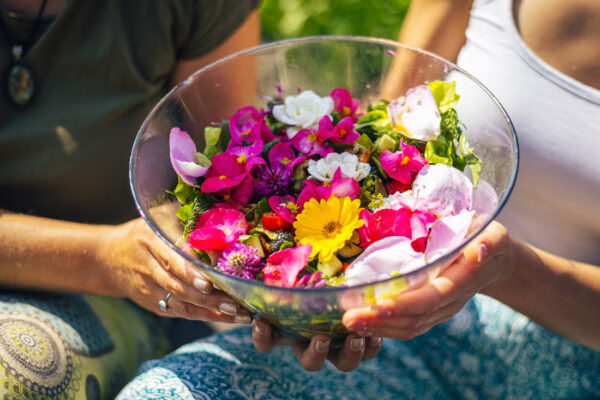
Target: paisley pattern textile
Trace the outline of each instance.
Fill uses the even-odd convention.
[[[156,321],[126,300],[105,297],[62,294],[3,292],[0,296],[0,399],[80,399],[85,400],[112,399],[132,375],[142,361],[159,356],[168,348],[168,342],[156,327]]]
[[[268,354],[261,354],[252,347],[250,328],[240,328],[185,345],[165,358],[145,363],[138,372],[138,376],[119,393],[118,399],[213,399],[452,399],[587,399],[600,397],[600,354],[547,331],[524,316],[488,297],[477,295],[453,319],[410,341],[386,340],[380,354],[350,373],[339,372],[329,363],[318,373],[305,372],[299,365],[290,348],[278,347]]]

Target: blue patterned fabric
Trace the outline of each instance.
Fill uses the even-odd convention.
[[[379,355],[350,373],[341,373],[328,363],[317,373],[306,372],[299,365],[290,349],[281,347],[262,355],[252,347],[250,328],[237,329],[186,345],[163,359],[147,362],[140,369],[137,376],[120,394],[118,399],[383,399],[579,399],[600,398],[600,353],[575,344],[544,329],[514,311],[490,298],[478,295],[472,300],[451,320],[435,327],[426,334],[407,342],[386,339]]]

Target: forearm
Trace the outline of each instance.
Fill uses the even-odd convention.
[[[455,62],[459,52],[465,41],[465,31],[467,27],[470,14],[470,10],[473,0],[412,0],[410,7],[402,26],[399,37],[399,41],[405,44],[431,51],[445,58]]]
[[[482,291],[522,313],[541,325],[559,334],[596,350],[600,350],[600,267],[575,262],[555,256],[511,238],[508,257],[512,273],[504,276]]]
[[[7,287],[21,287],[37,289],[107,294],[108,290],[104,279],[103,266],[99,259],[99,251],[101,247],[101,240],[108,230],[107,226],[81,224],[4,212],[0,212],[0,285]]]

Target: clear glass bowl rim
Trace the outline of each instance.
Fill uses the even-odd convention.
[[[358,42],[371,43],[375,45],[407,49],[438,60],[448,65],[465,75],[484,91],[493,101],[508,124],[513,143],[513,155],[515,162],[515,167],[511,175],[507,189],[499,202],[495,211],[486,222],[471,233],[472,239],[480,234],[497,216],[504,206],[514,188],[519,166],[519,147],[516,133],[513,123],[505,109],[491,91],[476,78],[456,64],[428,51],[387,39],[359,36],[329,35],[318,35],[274,41],[256,46],[224,57],[196,71],[185,80],[173,87],[154,107],[142,124],[135,138],[130,158],[129,173],[129,182],[137,210],[150,227],[166,244],[191,263],[201,268],[223,276],[227,279],[231,279],[262,288],[301,293],[330,293],[354,290],[391,282],[414,275],[455,257],[470,241],[466,241],[452,251],[430,263],[424,265],[408,273],[381,280],[353,286],[339,287],[326,286],[319,288],[311,288],[283,287],[268,285],[260,281],[243,279],[224,273],[205,264],[183,252],[162,234],[160,230],[147,214],[138,195],[134,177],[135,156],[140,145],[142,135],[149,123],[172,94],[193,83],[197,76],[230,60],[252,53],[259,53],[273,48],[284,47],[291,45],[323,41]]]

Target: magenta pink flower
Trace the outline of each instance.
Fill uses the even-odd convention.
[[[333,126],[327,135],[333,143],[353,143],[360,137],[359,133],[355,131],[354,126],[354,122],[351,117],[346,117]]]
[[[409,198],[398,196],[397,199],[401,206],[408,211],[410,219],[412,245],[415,251],[424,253],[429,235],[429,230],[431,226],[438,218],[431,212],[438,206],[438,202],[432,202],[425,199],[414,196]]]
[[[359,100],[353,99],[349,91],[345,89],[341,88],[337,88],[332,91],[330,95],[334,102],[334,110],[339,114],[340,118],[351,117],[354,123],[358,118],[356,112],[359,106]]]
[[[293,145],[298,151],[307,155],[318,154],[324,157],[333,151],[333,149],[327,141],[331,136],[332,124],[331,119],[327,116],[323,116],[319,122],[318,131],[311,128],[301,130],[293,137],[292,142]]]
[[[268,158],[271,166],[280,166],[292,169],[297,165],[305,160],[307,156],[296,157],[295,153],[291,145],[287,143],[278,143],[273,146],[269,152]]]
[[[253,106],[248,106],[238,110],[235,115],[229,119],[229,127],[232,139],[237,144],[242,144],[242,140],[252,144],[257,140],[262,140],[265,144],[274,139],[274,137],[272,132],[264,120],[264,112],[262,109],[259,113]]]
[[[288,222],[293,223],[299,210],[295,203],[294,197],[290,195],[283,196],[272,196],[267,200],[272,210],[279,216]]]
[[[176,172],[181,178],[186,183],[193,186],[197,185],[197,178],[206,174],[209,168],[198,165],[196,158],[196,148],[195,144],[188,134],[176,127],[173,127],[170,132],[169,143],[171,164]]]
[[[227,148],[226,153],[236,156],[238,163],[245,164],[250,159],[254,157],[258,157],[261,153],[263,149],[264,145],[261,139],[257,139],[251,144],[246,146],[237,144],[233,141],[229,143]]]
[[[381,153],[380,159],[381,165],[385,172],[392,178],[402,183],[407,184],[411,183],[413,179],[427,162],[421,155],[419,151],[415,146],[409,145],[405,145],[401,139],[400,146],[400,151],[392,152],[386,150]]]
[[[245,170],[245,164],[239,162],[237,157],[231,154],[225,153],[221,153],[213,156],[211,160],[212,164],[206,175],[206,179],[203,183],[201,189],[202,193],[214,193],[226,189],[232,188],[240,184],[246,176]]]
[[[360,186],[356,180],[350,177],[343,178],[341,168],[339,167],[334,174],[333,178],[329,185],[331,195],[341,198],[348,197],[352,200],[358,199],[360,196]]]
[[[340,198],[349,197],[352,201],[360,197],[360,185],[352,178],[342,178],[341,168],[338,168],[334,174],[332,181],[329,183],[324,182],[320,186],[319,182],[312,180],[304,180],[304,187],[298,196],[297,202],[296,203],[300,212],[304,209],[304,204],[313,198],[319,201],[322,199],[327,200],[333,195]]]
[[[361,241],[361,246],[366,249],[373,243],[384,238],[392,236],[402,236],[411,239],[411,228],[410,213],[408,209],[392,210],[394,209],[382,209],[372,214],[367,210],[362,210],[358,216],[364,221],[364,225],[357,230]]]
[[[232,209],[214,208],[203,213],[198,220],[196,228],[189,236],[189,244],[194,248],[201,250],[222,250],[226,248],[237,241],[240,236],[246,233],[248,226],[244,215],[242,212]]]
[[[285,287],[292,287],[296,284],[298,274],[306,267],[313,247],[309,244],[307,245],[299,245],[295,247],[281,250],[271,254],[267,259],[266,264],[262,270],[262,275],[265,283],[276,286]]]

